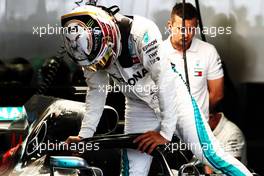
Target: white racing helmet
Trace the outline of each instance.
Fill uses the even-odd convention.
[[[71,12],[62,16],[61,21],[63,28],[63,37],[65,45],[67,52],[72,59],[77,63],[87,69],[94,72],[100,69],[106,68],[110,64],[112,60],[116,59],[119,54],[121,45],[121,38],[119,30],[115,22],[114,21],[114,17],[100,7],[88,5],[76,8]]]

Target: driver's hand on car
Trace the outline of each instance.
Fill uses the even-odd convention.
[[[137,149],[143,152],[147,152],[149,154],[159,145],[168,143],[169,141],[162,136],[161,136],[159,132],[153,131],[149,131],[139,136],[132,142],[137,143],[138,143],[138,147]]]
[[[79,142],[82,140],[82,137],[78,136],[70,136],[66,139],[65,143],[67,144]]]
[[[83,138],[79,136],[70,136],[66,139],[65,144],[68,145],[72,143],[75,143],[80,142]],[[78,149],[77,151],[72,151],[72,155],[75,156],[80,156],[79,152],[78,154]]]

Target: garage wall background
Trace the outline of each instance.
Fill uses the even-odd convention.
[[[212,0],[208,1],[204,0],[200,0],[201,12],[203,20],[204,26],[209,27],[215,26],[232,27],[232,35],[218,35],[214,37],[207,36],[208,41],[216,46],[222,58],[226,63],[231,77],[235,83],[248,82],[264,82],[264,61],[263,57],[264,23],[263,17],[264,1],[260,0],[221,0],[223,1]],[[25,0],[21,1],[17,0],[0,0],[0,59],[5,60],[19,56],[25,57],[34,62],[36,59],[49,57],[55,54],[61,43],[61,39],[59,34],[47,35],[40,36],[34,33],[33,27],[47,27],[49,25],[57,29],[60,25],[60,17],[64,12],[68,11],[74,7],[74,1],[68,0]],[[167,36],[165,33],[165,26],[171,9],[176,1],[168,0],[111,0],[99,0],[99,3],[107,6],[115,4],[120,6],[122,13],[129,14],[138,14],[150,18],[156,22],[163,34],[164,40]],[[187,1],[193,3],[195,1]]]

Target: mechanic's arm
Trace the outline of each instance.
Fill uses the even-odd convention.
[[[243,134],[240,130],[238,130],[228,135],[230,136],[225,146],[224,147],[225,152],[229,153],[236,158],[241,161],[243,154],[244,150],[246,150],[246,143],[245,138]],[[246,164],[245,162],[244,164]]]
[[[222,66],[222,62],[219,56],[215,47],[212,47],[209,53],[210,53],[208,57],[209,57],[208,61],[207,76],[207,82],[209,94],[209,109],[211,113],[212,111],[217,104],[224,96],[224,75]]]
[[[210,80],[206,81],[208,82],[209,100],[209,104],[210,112],[212,112],[212,111],[217,104],[222,99],[224,95],[224,77],[219,78],[214,80]]]
[[[107,87],[109,79],[108,75],[105,71],[101,70],[100,70],[95,73],[93,73],[87,70],[84,70],[84,76],[85,76],[88,87],[86,97],[86,108],[80,131],[78,136],[70,136],[66,141],[66,143],[77,142],[79,141],[83,138],[92,137],[100,120],[100,118],[103,112],[105,103],[106,102],[107,92]]]

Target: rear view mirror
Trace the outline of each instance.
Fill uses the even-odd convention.
[[[84,175],[93,176],[103,176],[103,173],[101,169],[99,168],[89,166],[85,160],[83,158],[71,156],[51,156],[50,159],[50,171],[51,169],[50,175],[53,176],[58,174],[55,174],[56,171],[59,172],[59,175],[75,175],[77,176],[81,174],[82,175],[81,173],[88,173]]]

